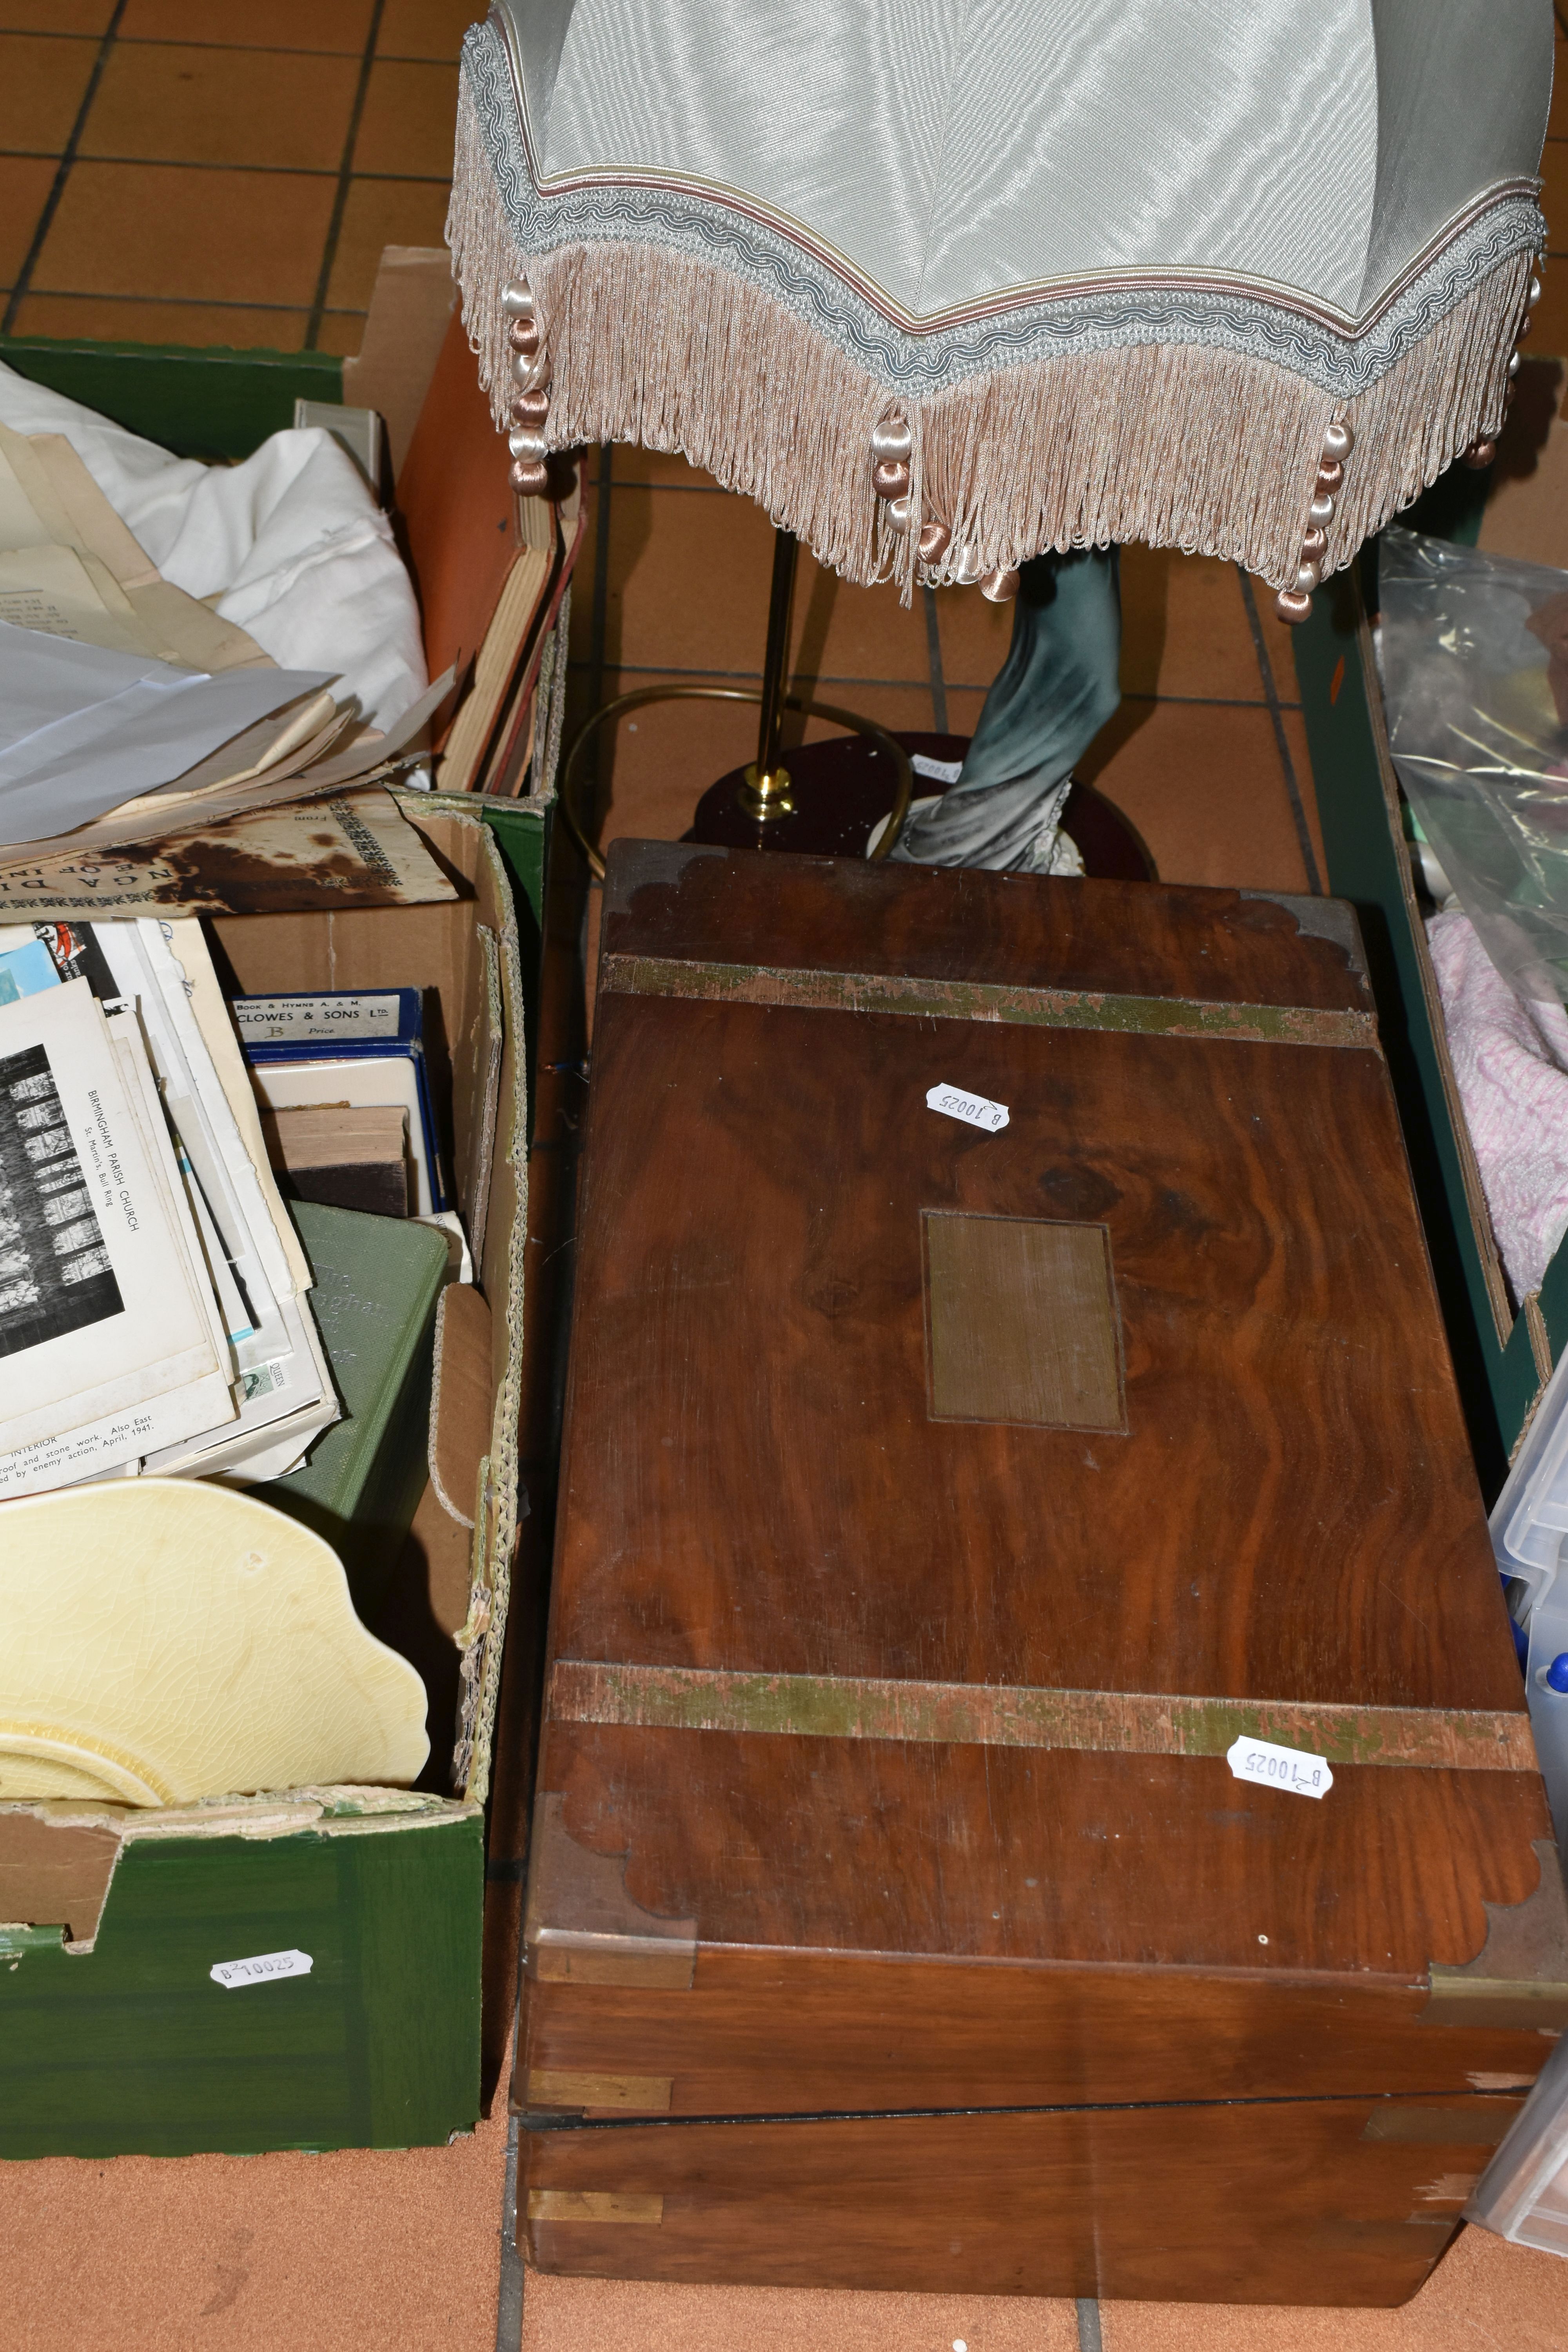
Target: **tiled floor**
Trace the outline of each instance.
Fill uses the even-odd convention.
[[[457,54],[478,0],[0,0],[0,332],[164,343],[356,352],[378,258],[384,246],[440,244],[450,173]]]
[[[1272,599],[1230,564],[1131,547],[1122,553],[1124,705],[1079,769],[1130,816],[1166,880],[1318,890],[1324,867],[1288,631],[1273,616]],[[574,591],[573,710],[578,715],[635,688],[662,683],[756,685],[765,635],[773,535],[764,515],[676,459],[620,448],[591,468],[592,509]],[[891,728],[970,734],[1008,642],[1011,614],[968,588],[925,592],[905,609],[891,587],[850,587],[803,553],[795,603],[791,684],[798,693],[847,706]],[[602,835],[678,836],[707,784],[753,754],[755,715],[744,707],[678,703],[647,709],[623,720],[599,771]]]
[[[0,0],[0,288],[7,332],[353,352],[382,246],[440,242],[458,43],[480,0]],[[53,2163],[0,2169],[0,2352],[91,2342],[126,2352],[199,2346],[216,2352],[488,2352],[518,2345],[516,2305],[498,2298],[506,2127],[500,2115],[449,2151],[155,2162]],[[521,2326],[528,2352],[1558,2352],[1568,2341],[1563,2266],[1471,2231],[1403,2312],[1350,2313],[662,2288],[529,2278]],[[1080,769],[1132,818],[1167,879],[1318,888],[1322,861],[1288,635],[1232,567],[1131,548],[1123,559],[1125,703]],[[618,449],[601,485],[597,458],[574,617],[574,710],[658,679],[754,683],[764,634],[770,545],[766,519],[674,460]],[[847,588],[805,560],[796,600],[795,684],[895,726],[969,732],[1006,643],[1009,618],[971,592],[945,591],[904,611],[891,591]],[[636,714],[605,755],[600,780],[605,834],[679,835],[708,782],[751,754],[751,714],[679,704]],[[1563,243],[1531,349],[1568,352],[1568,70],[1553,100],[1546,199]],[[540,1152],[569,1137],[582,1082],[566,1070],[542,1081]],[[573,944],[558,940],[551,963],[570,972]],[[1559,62],[1568,68],[1568,13],[1560,9]]]

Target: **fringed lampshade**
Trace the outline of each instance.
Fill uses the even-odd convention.
[[[549,449],[608,439],[679,453],[757,502],[850,582],[997,582],[1041,550],[1141,541],[1236,559],[1278,589],[1288,618],[1304,614],[1312,586],[1462,453],[1489,454],[1545,238],[1536,179],[1550,94],[1554,24],[1546,0],[501,0],[465,43],[451,238],[470,337],[526,488]]]

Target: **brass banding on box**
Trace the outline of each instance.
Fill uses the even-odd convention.
[[[663,2218],[663,2198],[659,2195],[552,2189],[537,2189],[528,2192],[527,2212],[530,2222],[564,2223],[660,2225]]]
[[[598,992],[812,1010],[870,1013],[1200,1039],[1379,1050],[1375,1018],[1371,1013],[1064,989],[1035,988],[888,973],[875,974],[768,967],[611,952],[601,958]]]
[[[673,2077],[620,2074],[552,2069],[531,2068],[527,2077],[527,2096],[531,2108],[567,2107],[588,2109],[612,2108],[647,2113],[669,2111]]]
[[[548,1696],[551,1719],[661,1728],[1222,1758],[1237,1738],[1269,1739],[1322,1755],[1331,1763],[1520,1772],[1536,1769],[1534,1744],[1526,1713],[1428,1709],[1097,1691],[742,1672],[561,1659],[552,1669]]]

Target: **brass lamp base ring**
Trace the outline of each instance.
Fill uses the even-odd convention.
[[[579,816],[576,802],[584,755],[599,730],[640,706],[679,698],[760,705],[763,694],[752,689],[661,686],[638,689],[607,702],[587,719],[572,740],[562,766],[558,802],[562,821],[596,878],[604,878],[605,864],[594,829]],[[886,859],[900,835],[913,793],[913,771],[909,754],[893,735],[873,721],[838,707],[815,703],[795,694],[783,697],[784,707],[872,739],[894,762],[895,786],[893,804],[872,857],[875,862]],[[746,769],[737,797],[749,820],[762,825],[794,814],[787,772],[780,767],[762,784],[755,761]]]
[[[760,779],[757,762],[747,764],[736,798],[742,811],[762,825],[795,814],[795,803],[790,793],[790,778],[787,771],[780,766],[766,779]]]

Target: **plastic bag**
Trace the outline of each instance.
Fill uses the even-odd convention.
[[[1521,997],[1548,1003],[1568,1000],[1568,572],[1495,556],[1394,528],[1381,541],[1382,667],[1391,749],[1399,780],[1448,880],[1496,967]]]

